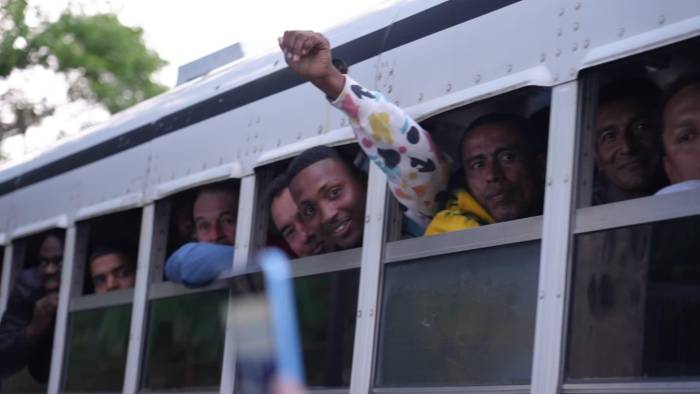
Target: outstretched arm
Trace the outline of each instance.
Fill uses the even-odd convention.
[[[319,33],[300,31],[286,32],[280,40],[280,46],[291,69],[317,87],[333,100],[332,104],[341,110],[348,116],[360,146],[371,160],[386,174],[392,193],[407,210],[405,214],[415,222],[425,227],[438,208],[435,199],[438,193],[446,189],[449,177],[449,167],[427,132],[401,109],[385,99],[380,93],[370,91],[351,79],[343,75],[333,66],[330,47],[326,38]]]

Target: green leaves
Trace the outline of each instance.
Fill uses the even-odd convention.
[[[142,29],[122,25],[115,14],[80,15],[66,9],[56,22],[47,22],[38,11],[40,23],[27,25],[27,14],[35,11],[27,7],[27,0],[0,0],[0,78],[7,77],[14,69],[23,69],[36,65],[42,65],[69,75],[69,96],[72,100],[85,99],[91,102],[101,103],[112,113],[125,109],[145,99],[163,92],[166,88],[152,81],[152,75],[166,64],[156,53],[145,46]],[[24,133],[28,127],[40,122],[42,117],[38,116],[28,122],[25,117],[22,125],[8,125],[5,119],[0,118],[0,133],[12,129],[13,133]],[[2,97],[4,101],[10,97]]]

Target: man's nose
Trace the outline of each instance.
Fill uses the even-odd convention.
[[[218,241],[220,237],[221,233],[220,229],[218,225],[212,225],[205,234],[205,239],[202,241],[207,242],[214,243]]]
[[[623,133],[622,132],[622,137],[620,141],[620,147],[621,151],[627,154],[632,154],[636,152],[637,147],[637,143],[636,139],[632,130],[628,129]]]
[[[60,264],[59,264],[55,262],[50,262],[45,266],[44,270],[45,274],[50,275],[52,275],[56,274],[60,272]]]
[[[492,160],[487,163],[485,171],[486,171],[486,180],[489,182],[496,182],[501,180],[503,176],[503,171],[500,164],[497,160]]]
[[[323,225],[331,224],[334,222],[338,212],[334,204],[321,204],[320,207],[321,221]]]
[[[315,241],[316,236],[314,232],[307,230],[309,229],[300,229],[301,234],[303,242],[304,245],[308,245]]]
[[[106,281],[106,286],[107,290],[113,290],[118,288],[118,284],[116,279],[114,275],[108,275]]]

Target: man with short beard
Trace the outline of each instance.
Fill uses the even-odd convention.
[[[651,195],[665,182],[661,160],[662,152],[661,143],[658,137],[658,122],[655,115],[659,100],[659,90],[651,81],[640,79],[631,79],[611,82],[600,90],[597,112],[595,118],[594,142],[596,167],[602,176],[593,199],[594,204],[607,203]]]
[[[38,267],[23,270],[20,274],[0,323],[0,376],[5,377],[18,372],[27,366],[32,377],[39,382],[47,382],[49,374],[56,309],[57,309],[61,267],[63,256],[63,235],[57,232],[46,235],[40,246],[38,256]]]

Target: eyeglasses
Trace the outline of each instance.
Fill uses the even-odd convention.
[[[57,256],[49,257],[43,256],[39,256],[39,266],[43,268],[47,267],[48,265],[52,263],[57,266],[61,266],[63,258],[62,254]]]

